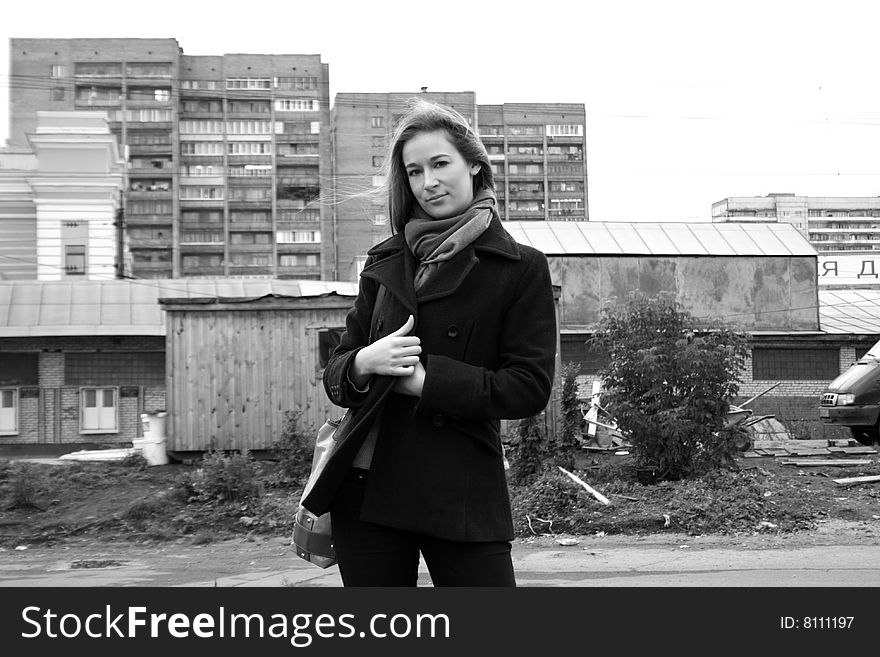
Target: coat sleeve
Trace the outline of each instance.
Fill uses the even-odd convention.
[[[500,334],[498,367],[493,370],[473,365],[443,355],[428,355],[426,362],[426,376],[417,412],[432,414],[438,413],[467,420],[519,419],[537,414],[545,408],[550,397],[555,370],[557,334],[555,306],[548,262],[543,252],[531,250],[531,260],[515,287],[504,317]]]
[[[345,330],[338,344],[332,353],[323,372],[323,384],[327,395],[331,402],[338,406],[349,408],[361,406],[369,394],[365,391],[358,391],[349,380],[349,370],[358,351],[369,343],[370,325],[378,288],[374,282],[361,278],[357,297],[353,306],[346,315]]]

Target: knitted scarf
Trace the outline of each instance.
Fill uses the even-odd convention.
[[[416,204],[414,215],[404,226],[404,237],[411,251],[420,261],[416,270],[414,284],[417,295],[426,282],[442,271],[442,264],[452,258],[475,240],[488,228],[493,217],[497,216],[495,195],[492,189],[483,189],[476,194],[471,204],[463,213],[444,219],[433,219]]]

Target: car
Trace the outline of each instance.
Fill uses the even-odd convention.
[[[848,427],[854,439],[864,445],[874,445],[880,442],[880,377],[880,340],[871,349],[847,370],[832,381],[823,392],[819,405],[819,417],[823,424]]]

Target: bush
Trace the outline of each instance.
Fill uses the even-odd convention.
[[[39,508],[37,501],[37,496],[42,486],[42,477],[40,471],[28,463],[21,463],[12,468],[9,476],[10,508]]]
[[[603,404],[629,438],[638,463],[657,467],[661,479],[675,479],[694,475],[730,463],[739,446],[737,435],[724,427],[730,402],[738,392],[737,378],[744,364],[747,351],[746,336],[717,322],[705,322],[698,326],[696,321],[668,292],[652,297],[636,292],[620,305],[610,303],[603,308],[600,323],[590,342],[608,357],[608,363],[599,371],[603,381]]]
[[[577,384],[576,379],[578,367],[575,363],[567,363],[561,369],[561,380],[560,403],[561,421],[557,434],[554,460],[556,464],[570,470],[574,467],[574,457],[576,452],[580,447],[580,437],[583,431],[584,421],[577,395]]]
[[[537,477],[547,466],[545,459],[547,453],[545,421],[543,412],[539,414],[519,420],[515,426],[513,439],[510,444],[510,466],[509,475],[511,483],[519,485],[528,483]]]
[[[309,426],[303,426],[302,410],[286,411],[284,427],[281,435],[273,446],[281,471],[286,477],[297,483],[305,483],[309,476],[314,452],[315,438],[317,431]]]

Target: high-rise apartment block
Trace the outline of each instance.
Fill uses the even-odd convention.
[[[382,185],[383,159],[397,121],[412,98],[419,97],[453,107],[468,120],[487,148],[495,178],[501,220],[588,221],[585,128],[585,107],[581,104],[529,104],[477,105],[474,92],[443,93],[426,91],[421,93],[340,93],[336,95],[332,114],[333,166],[335,184],[334,221],[336,246],[334,276],[342,280],[354,280],[363,265],[367,249],[390,234],[384,197],[372,192]]]
[[[127,159],[124,218],[134,277],[151,278],[202,275],[267,275],[302,278],[321,278],[324,242],[321,236],[329,217],[320,201],[323,180],[330,178],[328,68],[317,55],[259,55],[185,56],[175,39],[11,39],[10,146],[23,145],[40,109],[104,109]]]
[[[104,110],[125,159],[123,206],[124,242],[130,252],[130,266],[122,273],[139,278],[202,276],[257,276],[355,281],[369,247],[391,234],[382,189],[383,159],[395,125],[411,97],[420,96],[455,107],[469,120],[488,149],[495,174],[502,220],[588,220],[584,105],[580,104],[527,104],[477,105],[475,92],[338,93],[330,109],[328,67],[317,54],[186,56],[175,39],[125,39],[11,39],[10,149],[26,147],[39,110]]]
[[[880,251],[880,197],[818,197],[798,196],[792,193],[775,193],[762,197],[729,197],[712,204],[712,221],[717,222],[783,222],[793,224],[810,242],[819,253]]]

